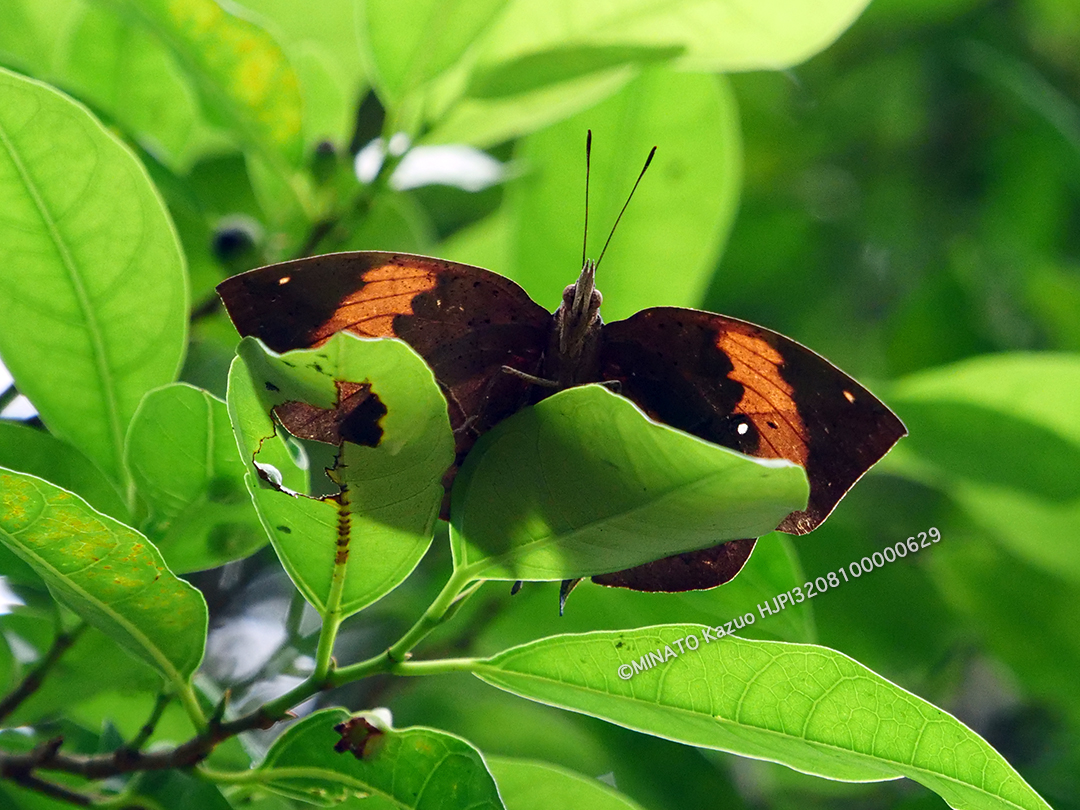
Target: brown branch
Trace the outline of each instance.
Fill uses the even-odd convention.
[[[75,642],[86,625],[81,625],[68,632],[61,632],[56,635],[49,650],[40,663],[28,672],[19,685],[0,701],[0,722],[8,716],[40,687],[49,671],[56,663],[67,649]]]
[[[98,797],[73,790],[59,784],[42,779],[30,773],[25,773],[11,777],[15,782],[24,788],[37,792],[52,798],[79,806],[89,806],[104,801],[103,797]]]

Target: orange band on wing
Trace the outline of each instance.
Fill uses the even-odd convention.
[[[396,316],[413,314],[412,303],[417,295],[434,289],[437,284],[437,273],[423,267],[402,265],[391,263],[367,269],[362,275],[363,287],[342,300],[332,319],[319,330],[328,338],[333,333],[345,329],[362,336],[373,337],[394,337],[393,321]]]
[[[726,376],[744,387],[743,395],[733,411],[748,417],[753,423],[760,438],[760,446],[756,455],[767,458],[783,458],[805,467],[808,458],[807,431],[792,395],[794,390],[779,373],[784,360],[780,353],[763,339],[754,335],[730,330],[721,331],[716,344],[727,356],[734,367]]]

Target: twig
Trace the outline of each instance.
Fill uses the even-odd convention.
[[[18,397],[19,391],[13,382],[2,392],[0,392],[0,413],[12,402]]]
[[[101,802],[103,798],[73,790],[53,782],[42,779],[28,772],[11,776],[16,783],[25,788],[59,800],[79,806],[89,806]]]
[[[125,747],[132,752],[138,752],[146,743],[152,735],[166,708],[172,699],[173,695],[165,692],[159,694],[149,717],[136,736]]]
[[[59,632],[54,639],[50,649],[40,663],[28,672],[19,685],[0,701],[0,722],[4,719],[40,687],[50,668],[55,665],[62,655],[77,639],[86,625],[80,625],[67,632]]]

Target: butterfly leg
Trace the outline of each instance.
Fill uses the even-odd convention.
[[[547,388],[559,388],[559,383],[555,381],[533,375],[510,366],[504,365],[501,368],[502,372],[518,377],[534,385]]]

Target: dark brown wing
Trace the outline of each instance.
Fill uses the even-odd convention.
[[[504,364],[535,375],[548,342],[553,316],[534,302],[516,282],[481,268],[418,255],[368,251],[332,254],[291,261],[256,269],[225,280],[216,288],[241,336],[256,336],[277,352],[320,345],[336,332],[346,330],[363,337],[397,337],[410,345],[428,363],[446,394],[460,460],[479,435],[529,401],[529,384],[520,378],[500,371]]]
[[[791,513],[778,528],[791,534],[809,533],[825,519],[851,486],[907,432],[901,421],[870,392],[819,355],[783,335],[743,321],[702,311],[664,307],[644,310],[625,320],[603,326],[600,370],[604,380],[619,380],[621,392],[658,421],[747,454],[765,458],[785,458],[806,468],[811,491],[807,510]],[[625,571],[594,578],[598,582],[643,590],[690,590],[703,586],[681,587],[687,555],[679,555]],[[717,551],[709,549],[696,553],[723,583],[735,575],[743,563],[734,555],[729,566],[716,565]]]

